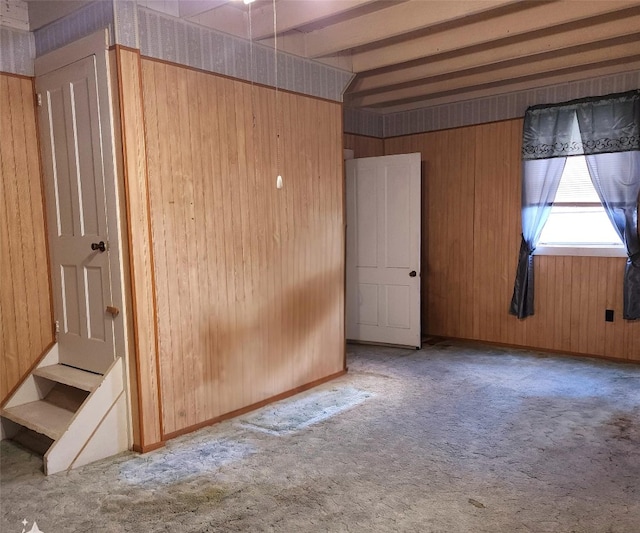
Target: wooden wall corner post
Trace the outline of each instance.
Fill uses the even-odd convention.
[[[139,442],[134,442],[134,450],[146,453],[163,445],[162,408],[159,387],[158,335],[157,329],[155,280],[150,211],[145,130],[141,76],[140,51],[115,45],[116,56],[122,144],[123,170],[129,252],[133,323],[134,353],[136,368],[136,383],[131,385],[137,388],[138,408]]]

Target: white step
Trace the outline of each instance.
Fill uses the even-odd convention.
[[[90,392],[92,392],[100,383],[103,377],[102,375],[96,374],[60,364],[37,368],[33,373],[34,375]]]
[[[72,411],[59,407],[43,400],[39,400],[2,410],[1,415],[6,418],[29,429],[45,435],[56,441],[65,431],[74,415]]]

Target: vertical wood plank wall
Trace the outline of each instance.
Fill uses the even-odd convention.
[[[354,150],[354,157],[357,158],[383,156],[384,154],[384,140],[380,138],[370,137],[346,133],[345,133],[343,138],[344,148]]]
[[[341,105],[274,90],[143,58],[142,77],[157,302],[160,380],[164,437],[171,437],[225,414],[342,371],[344,363],[344,258]],[[282,174],[284,187],[276,190],[276,175]]]
[[[32,79],[0,73],[0,401],[4,401],[9,393],[21,380],[54,340],[52,323],[51,292],[49,278],[45,222]]]
[[[149,187],[148,183],[141,84],[140,57],[138,52],[117,47],[118,92],[120,107],[120,123],[122,140],[124,183],[127,217],[132,307],[135,367],[135,377],[138,383],[132,384],[138,404],[133,406],[134,422],[134,446],[145,452],[162,441],[162,430],[160,417],[161,407],[157,369],[156,311],[149,203]]]
[[[520,321],[507,313],[512,292],[520,233],[520,156],[522,120],[511,120],[502,122],[386,139],[385,155],[418,151],[422,153],[424,166],[423,231],[423,331],[433,335],[456,337],[640,361],[640,322],[622,321],[622,286],[624,258],[536,256],[535,316]],[[604,313],[607,308],[615,310],[615,323],[604,322]]]

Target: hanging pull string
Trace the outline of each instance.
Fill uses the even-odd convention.
[[[278,76],[278,48],[277,25],[277,21],[276,0],[272,0],[273,10],[273,21],[274,43],[274,70],[275,74],[276,122],[276,169],[278,178],[277,182],[281,184],[281,149],[280,136],[282,128],[282,119],[280,109],[279,79]]]

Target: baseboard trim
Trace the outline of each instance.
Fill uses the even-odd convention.
[[[563,350],[515,344],[505,343],[475,339],[434,335],[428,335],[428,337],[440,339],[443,341],[449,340],[481,345],[485,345],[523,350],[575,357],[590,358],[619,363],[624,363],[636,365],[640,365],[640,360],[628,359],[614,357],[597,354],[574,352]],[[432,345],[438,344],[434,342]]]
[[[132,447],[132,451],[143,454],[159,449],[165,446],[166,442],[162,441],[160,442],[144,446],[135,444]]]
[[[290,390],[271,397],[247,406],[182,429],[162,435],[163,441],[169,440],[195,431],[247,413],[265,406],[272,403],[282,400],[320,385],[335,379],[346,374],[346,369],[325,377],[313,381]],[[164,445],[164,442],[157,446],[158,447]]]

